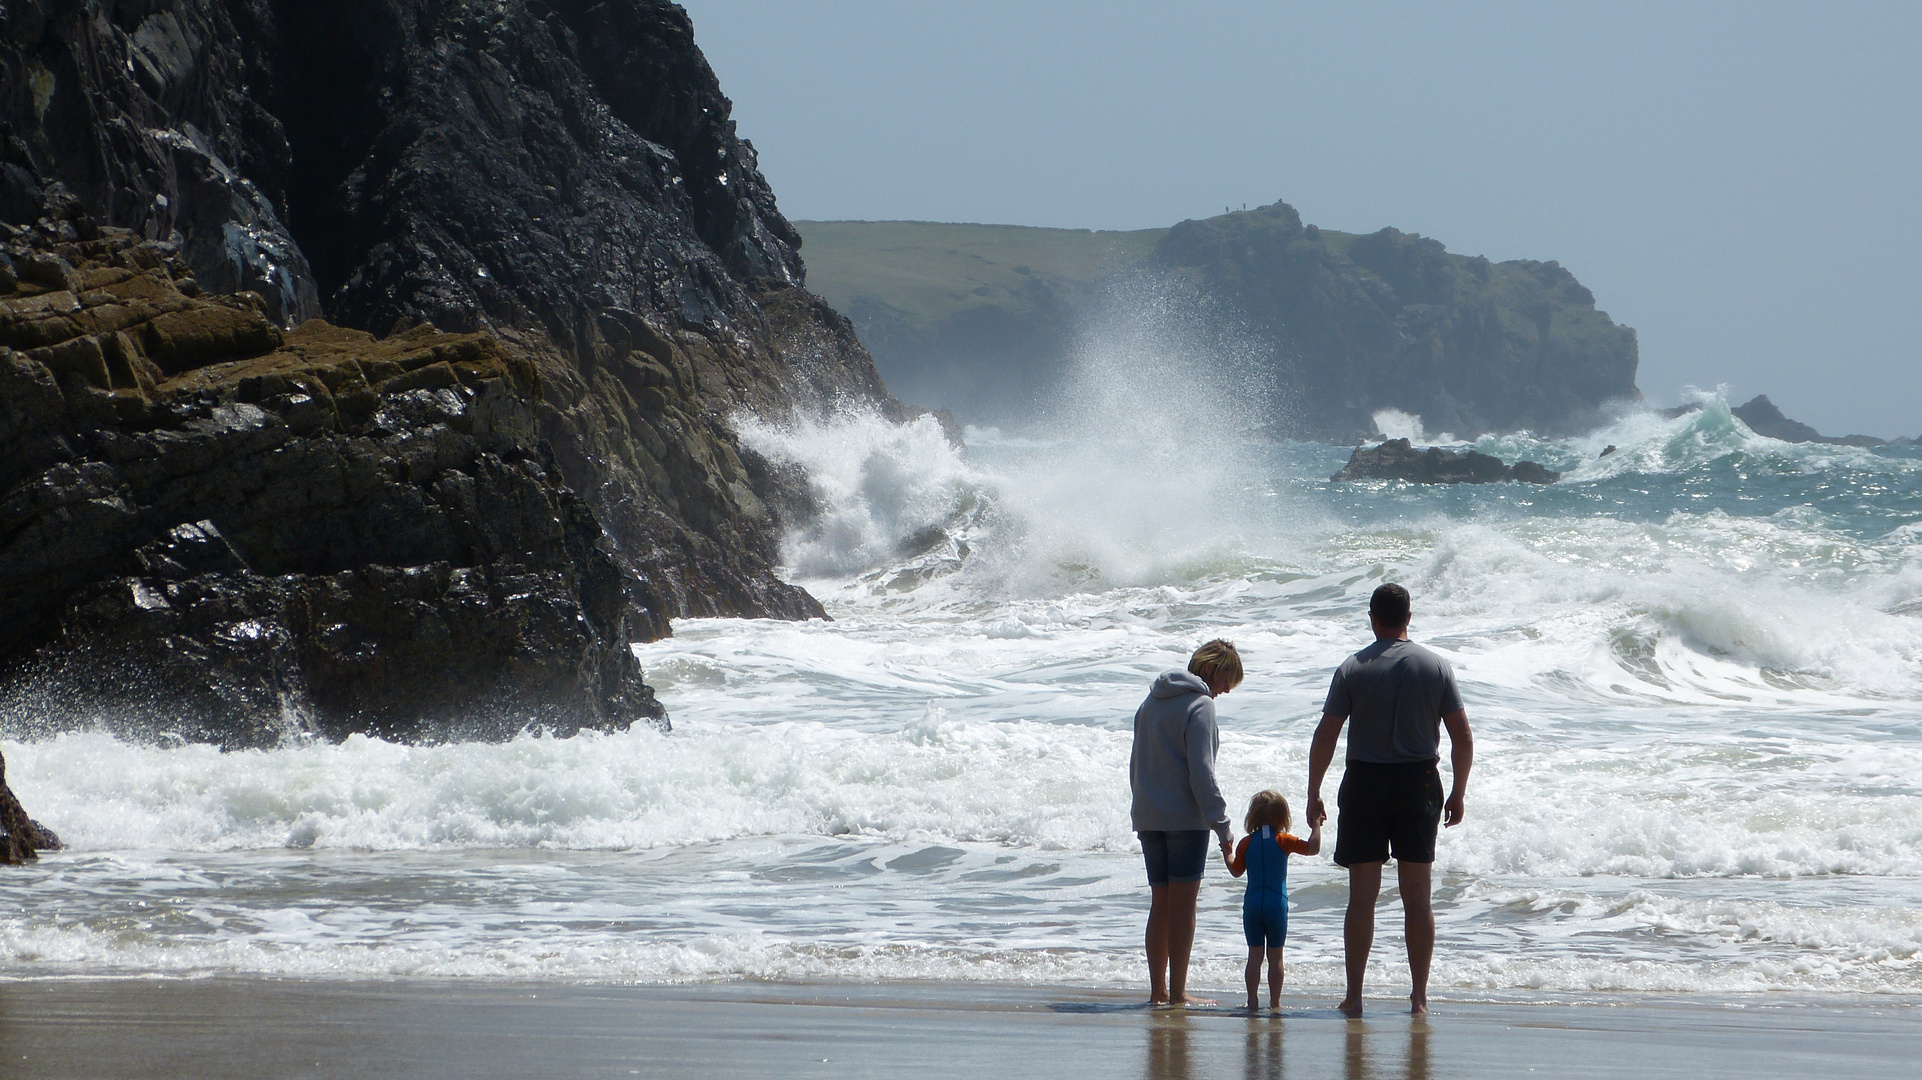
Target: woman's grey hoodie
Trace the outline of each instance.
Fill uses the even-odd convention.
[[[1213,830],[1225,838],[1231,836],[1225,801],[1215,779],[1215,762],[1219,741],[1213,700],[1204,681],[1184,669],[1162,673],[1135,714],[1133,748],[1130,772],[1133,793],[1132,820],[1135,831],[1172,831]]]

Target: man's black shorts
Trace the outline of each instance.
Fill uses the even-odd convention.
[[[1438,769],[1435,763],[1385,764],[1348,761],[1338,794],[1338,827],[1334,862],[1345,867],[1360,863],[1383,861],[1392,856],[1400,862],[1433,863],[1444,798]]]

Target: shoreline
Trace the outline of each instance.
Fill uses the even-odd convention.
[[[1318,997],[1290,994],[1280,1015],[1251,1018],[1227,1006],[1194,1010],[1150,1009],[1132,991],[994,983],[815,983],[737,982],[634,986],[562,983],[250,978],[114,978],[74,977],[0,982],[0,1060],[8,1077],[327,1077],[904,1075],[930,1069],[943,1076],[1056,1076],[1069,1069],[1094,1077],[1333,1076],[1430,1080],[1460,1076],[1909,1076],[1922,1023],[1922,1001],[1795,997],[1542,1000],[1535,1003],[1438,1001],[1430,1019],[1412,1020],[1400,999],[1370,999],[1368,1015],[1351,1022]]]

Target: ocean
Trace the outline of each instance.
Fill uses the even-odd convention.
[[[111,726],[4,744],[9,780],[27,807],[72,845],[0,876],[4,977],[249,975],[650,983],[725,980],[992,980],[1112,988],[1144,983],[1139,947],[1147,893],[1128,814],[1130,717],[1151,679],[1209,637],[1235,641],[1247,681],[1220,701],[1221,774],[1234,816],[1265,786],[1303,805],[1309,740],[1333,666],[1369,641],[1365,605],[1377,583],[1399,580],[1414,594],[1413,636],[1454,663],[1478,742],[1465,824],[1442,835],[1436,868],[1439,939],[1432,989],[1437,1000],[1631,994],[1922,994],[1922,454],[1770,441],[1748,432],[1716,394],[1677,419],[1626,406],[1592,435],[1484,437],[1478,448],[1564,471],[1552,487],[1329,483],[1347,449],[1260,438],[1234,398],[1162,386],[1119,401],[1089,394],[1055,424],[1015,434],[977,428],[956,448],[930,417],[902,425],[859,414],[783,426],[739,419],[749,446],[808,469],[820,515],[786,542],[787,573],[824,601],[832,621],[680,620],[673,637],[637,648],[675,729],[556,739],[531,732],[504,744],[395,745],[360,737],[249,753],[116,737]],[[1326,858],[1293,859],[1289,991],[1337,994],[1344,877]],[[1203,885],[1193,984],[1240,986],[1239,886],[1214,862]],[[1384,910],[1371,990],[1406,988],[1398,916]]]

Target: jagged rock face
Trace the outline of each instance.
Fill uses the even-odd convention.
[[[1468,435],[1489,430],[1570,431],[1592,425],[1598,407],[1612,399],[1640,400],[1634,380],[1638,359],[1634,333],[1595,309],[1593,295],[1555,262],[1504,262],[1449,254],[1438,241],[1389,229],[1362,236],[1328,233],[1303,224],[1295,208],[1279,202],[1256,210],[1178,224],[1159,241],[1155,260],[1237,306],[1278,344],[1286,384],[1298,387],[1283,428],[1332,438],[1374,429],[1372,412],[1389,407],[1420,415],[1429,427]]]
[[[781,216],[680,8],[652,0],[156,0],[26,6],[0,24],[5,199],[77,236],[93,218],[156,238],[178,231],[183,254],[208,292],[247,287],[263,294],[268,321],[287,328],[321,306],[334,322],[380,334],[425,321],[449,331],[497,331],[540,358],[545,393],[538,420],[564,481],[584,499],[613,540],[643,638],[667,634],[669,619],[686,615],[821,616],[820,604],[774,574],[784,478],[742,452],[727,419],[743,408],[776,419],[793,409],[852,401],[899,414],[844,320],[803,292],[798,236]]]
[[[374,329],[420,318],[446,328],[539,329],[571,361],[552,370],[541,424],[567,482],[588,500],[638,583],[646,637],[665,635],[670,617],[693,615],[823,616],[818,602],[774,576],[778,523],[766,506],[768,472],[748,465],[726,419],[743,407],[770,416],[850,398],[897,411],[843,319],[802,292],[798,237],[781,217],[679,8],[659,3],[431,4],[357,0],[346,9],[278,4],[281,35],[308,47],[282,53],[279,106],[295,150],[294,226],[312,254],[330,310],[347,323]],[[832,338],[827,351],[795,345]]]
[[[279,122],[249,90],[272,82],[266,54],[254,47],[271,17],[266,2],[182,0],[175,2],[71,3],[30,2],[6,5],[0,23],[0,220],[23,226],[40,217],[51,184],[56,205],[84,226],[87,215],[155,240],[178,232],[184,239],[182,255],[204,289],[215,292],[258,291],[274,321],[289,325],[320,313],[314,279],[276,208],[284,206],[289,151]]]
[[[597,340],[598,315],[609,308],[660,313],[692,326],[721,326],[752,310],[750,284],[799,285],[798,237],[776,210],[750,146],[735,136],[728,103],[694,44],[686,13],[662,3],[428,3],[403,0],[346,0],[336,4],[275,3],[282,41],[275,105],[294,145],[293,222],[319,273],[330,313],[352,324],[383,327],[399,317],[423,317],[450,328],[541,325],[565,348]]]
[[[485,334],[452,335],[422,326],[385,340],[313,320],[289,332],[273,326],[256,295],[196,299],[187,266],[169,251],[112,229],[98,240],[13,249],[2,264],[21,271],[0,295],[0,611],[0,695],[14,727],[67,726],[107,715],[119,724],[235,747],[270,745],[290,735],[369,732],[395,738],[508,735],[531,723],[562,732],[664,718],[629,648],[627,586],[592,514],[536,453],[541,366],[558,362]]]
[[[1393,439],[1374,447],[1357,447],[1346,464],[1330,478],[1335,482],[1369,479],[1389,479],[1425,483],[1485,483],[1510,481],[1549,485],[1559,480],[1561,474],[1534,462],[1523,460],[1509,466],[1498,458],[1474,450],[1452,451],[1436,447],[1416,450],[1408,439]]]

